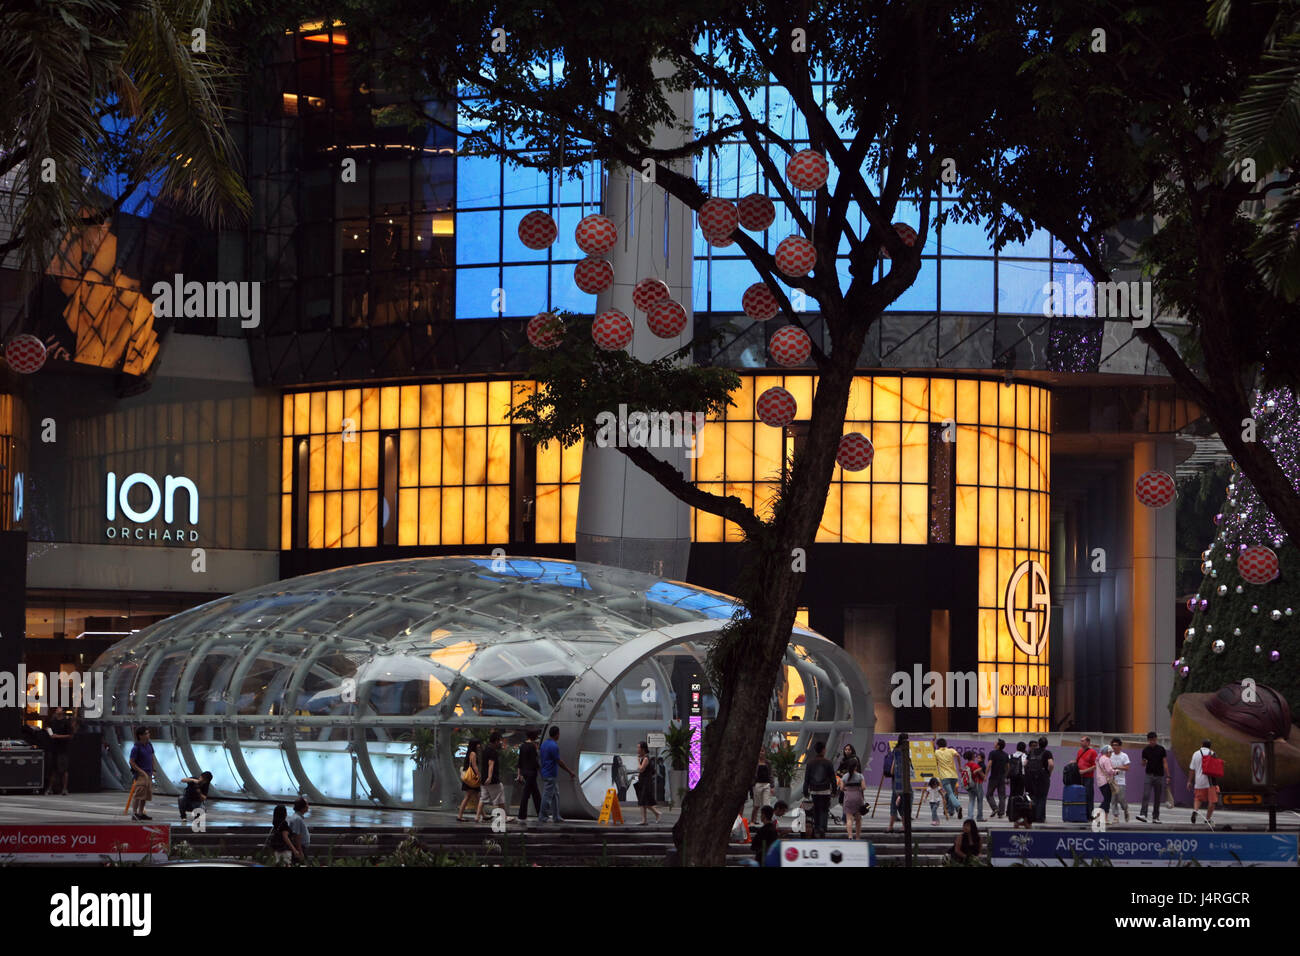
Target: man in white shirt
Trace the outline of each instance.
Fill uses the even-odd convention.
[[[1217,796],[1217,785],[1201,770],[1203,758],[1213,754],[1210,739],[1204,739],[1201,748],[1192,755],[1189,770],[1193,778],[1194,800],[1191,821],[1195,825],[1200,806],[1203,801],[1207,804],[1206,823],[1213,829],[1212,817]]]
[[[1113,823],[1119,823],[1119,813],[1122,807],[1125,822],[1129,822],[1130,816],[1126,796],[1126,770],[1132,761],[1123,749],[1123,740],[1117,737],[1111,739],[1111,763],[1116,775],[1112,785],[1112,801]]]

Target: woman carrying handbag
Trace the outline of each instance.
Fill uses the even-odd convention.
[[[474,799],[474,810],[479,810],[478,799],[481,783],[478,765],[478,758],[479,740],[471,739],[467,745],[467,751],[462,765],[461,780],[461,788],[464,793],[458,812],[457,822],[464,822],[463,814],[472,795]]]

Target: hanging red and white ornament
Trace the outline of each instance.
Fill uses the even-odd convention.
[[[918,236],[917,232],[909,225],[903,222],[893,223],[893,228],[905,245],[910,247],[914,245]],[[880,248],[880,253],[881,257],[887,259],[891,258],[889,251],[883,244]]]
[[[612,220],[600,215],[593,214],[584,217],[579,221],[575,229],[575,240],[581,250],[591,256],[602,256],[614,248],[618,237],[617,229]]]
[[[796,189],[811,191],[821,188],[827,181],[829,173],[829,164],[822,155],[811,149],[806,149],[796,153],[787,160],[786,172],[787,178]]]
[[[1277,578],[1280,572],[1278,557],[1273,550],[1265,546],[1258,545],[1250,547],[1243,551],[1237,561],[1238,570],[1242,578],[1248,583],[1256,585],[1268,584]]]
[[[757,321],[767,321],[779,314],[780,308],[775,296],[765,283],[759,282],[748,287],[742,297],[742,309],[747,316]]]
[[[647,323],[652,333],[661,338],[673,338],[680,334],[687,324],[687,314],[683,306],[673,300],[669,299],[654,304],[647,313]]]
[[[816,265],[817,253],[814,244],[809,240],[801,236],[791,236],[784,239],[777,245],[774,256],[777,266],[781,273],[789,277],[804,277],[811,273]]]
[[[538,250],[544,249],[553,244],[558,234],[557,226],[554,220],[547,212],[535,210],[526,214],[521,220],[518,226],[518,234],[521,242],[529,249]]]
[[[811,352],[811,339],[803,329],[792,325],[787,325],[776,330],[769,341],[769,351],[773,360],[778,364],[787,367],[800,365],[807,361]]]
[[[1135,487],[1135,494],[1138,501],[1146,507],[1157,508],[1162,508],[1173,502],[1175,495],[1175,483],[1173,477],[1164,471],[1152,470],[1144,473],[1138,478]]]
[[[627,346],[633,338],[633,323],[622,311],[612,309],[599,314],[592,323],[592,337],[598,348],[609,351],[621,349]]]
[[[646,312],[655,304],[670,298],[671,292],[667,284],[662,280],[651,277],[639,280],[633,289],[633,303],[636,309]]]
[[[723,246],[731,244],[730,236],[736,229],[738,222],[738,211],[736,206],[729,201],[712,197],[704,202],[698,212],[698,221],[702,234],[712,245]]]
[[[539,349],[551,349],[560,346],[564,333],[564,326],[561,320],[553,314],[548,312],[544,312],[535,316],[527,322],[526,331],[527,339],[532,346]]]
[[[588,257],[578,262],[575,268],[574,277],[575,283],[580,290],[589,294],[600,294],[611,288],[614,280],[614,271],[612,266],[607,260],[594,257]]]
[[[846,470],[855,472],[863,470],[870,466],[874,457],[874,447],[866,436],[857,432],[846,433],[841,439],[836,458],[837,463]]]
[[[5,347],[5,358],[12,371],[23,374],[31,374],[43,367],[47,357],[46,346],[34,335],[23,333],[12,338]]]
[[[762,231],[769,227],[775,220],[775,207],[772,201],[763,194],[755,193],[741,198],[737,204],[738,217],[740,225],[748,231]]]
[[[756,411],[758,419],[765,424],[774,427],[783,427],[793,421],[797,413],[797,403],[790,391],[778,386],[773,386],[761,393],[756,402]]]

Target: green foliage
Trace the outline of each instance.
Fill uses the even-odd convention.
[[[437,734],[433,728],[418,727],[403,739],[411,744],[410,750],[411,758],[415,763],[417,767],[424,767],[433,764],[437,758]]]
[[[787,740],[783,739],[777,746],[770,748],[768,752],[768,762],[772,772],[777,780],[777,785],[781,787],[790,787],[799,765],[799,754],[795,747]]]
[[[630,411],[663,411],[704,412],[708,418],[720,415],[731,403],[730,394],[739,384],[739,375],[728,369],[680,365],[680,358],[690,347],[652,362],[641,362],[622,350],[606,351],[596,347],[590,335],[591,321],[567,317],[562,346],[549,350],[528,349],[531,373],[539,384],[536,393],[517,403],[513,410],[529,438],[539,444],[555,440],[566,447],[581,441],[594,439],[600,413],[617,413],[621,403]]]
[[[688,724],[671,723],[665,732],[665,744],[672,770],[683,771],[687,769],[690,755],[692,731]]]

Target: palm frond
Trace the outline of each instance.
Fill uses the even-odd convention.
[[[1254,77],[1234,111],[1226,146],[1233,158],[1252,157],[1260,171],[1271,171],[1294,164],[1300,152],[1300,35],[1292,34],[1279,41],[1275,48],[1261,58],[1267,71]]]
[[[1293,303],[1300,297],[1300,230],[1295,226],[1300,220],[1300,190],[1291,190],[1261,219],[1262,233],[1248,250],[1261,276],[1273,293]]]

